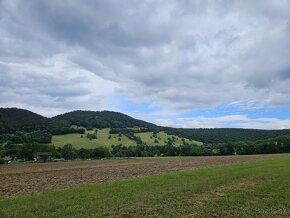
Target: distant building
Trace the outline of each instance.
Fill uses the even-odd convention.
[[[37,152],[36,157],[36,161],[39,162],[48,162],[52,161],[52,152]]]
[[[13,161],[13,157],[9,156],[5,156],[3,159],[5,164],[8,164],[12,162]]]

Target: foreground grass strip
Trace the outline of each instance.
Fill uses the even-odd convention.
[[[23,196],[0,199],[0,214],[4,217],[141,217],[221,217],[290,217],[290,156],[268,160],[210,168],[200,169],[120,181],[109,182],[68,189]]]

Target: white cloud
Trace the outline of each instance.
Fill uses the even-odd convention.
[[[5,69],[1,74],[2,78],[0,89],[1,91],[0,102],[0,106],[4,106],[25,108],[44,115],[50,116],[76,109],[93,110],[102,110],[107,109],[110,97],[114,95],[114,90],[117,86],[115,82],[107,81],[96,75],[71,63],[67,57],[61,55],[57,55],[47,59],[38,59],[37,63],[23,62],[14,63],[0,61],[0,68]]]
[[[181,118],[177,119],[173,126],[187,128],[215,128],[236,127],[242,128],[261,129],[290,129],[290,119],[267,118],[251,118],[246,115],[230,115],[228,116],[206,117],[199,117]]]
[[[14,106],[18,104],[36,108],[47,108],[54,107],[56,111],[71,110],[77,108],[98,109],[114,107],[114,102],[110,101],[111,97],[120,93],[129,96],[133,102],[154,102],[153,105],[164,110],[177,112],[199,108],[212,108],[221,104],[232,104],[245,110],[271,106],[289,106],[290,80],[290,36],[290,2],[286,0],[272,1],[268,0],[248,1],[188,1],[184,0],[138,1],[115,1],[111,0],[99,1],[49,1],[33,0],[29,1],[11,0],[2,0],[0,4],[0,87],[1,93],[0,106]],[[214,126],[215,122],[210,122],[206,125]],[[203,121],[198,125],[204,125]]]

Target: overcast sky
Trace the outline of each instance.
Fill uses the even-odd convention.
[[[76,109],[91,110],[111,110],[123,112],[132,116],[162,125],[181,127],[234,127],[272,129],[290,128],[290,0],[242,0],[238,1],[220,0],[215,1],[197,0],[93,0],[28,0],[0,0],[0,107],[18,107],[28,109],[46,116],[51,116]]]

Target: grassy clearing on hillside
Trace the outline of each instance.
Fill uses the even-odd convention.
[[[85,148],[95,148],[100,146],[104,146],[110,148],[112,144],[116,145],[121,143],[122,145],[129,146],[136,146],[136,142],[123,135],[121,137],[117,134],[111,134],[111,138],[109,139],[110,133],[109,135],[110,128],[105,128],[107,129],[98,130],[97,139],[89,140],[86,136],[87,132],[93,134],[95,130],[88,131],[84,134],[82,139],[81,134],[75,134],[57,135],[52,137],[52,143],[58,147],[62,147],[66,144],[72,144],[76,149]],[[155,143],[156,138],[152,137],[154,132],[145,132],[143,133],[135,133],[135,136],[140,136],[141,140],[148,145],[165,145],[168,138],[172,138],[172,135],[162,132],[157,133],[157,137],[159,137]],[[175,139],[175,145],[179,145],[183,144],[182,138],[174,135]],[[192,144],[196,144],[200,145],[203,143],[195,141],[191,141],[187,139],[184,139],[186,143]],[[121,138],[121,142],[117,139]]]
[[[210,168],[200,169],[140,178],[89,185],[80,187],[31,195],[8,198],[0,200],[0,211],[4,217],[117,217],[203,217],[290,217],[290,156],[269,160]]]
[[[151,146],[158,145],[165,145],[168,140],[168,138],[172,138],[173,135],[170,135],[162,131],[156,134],[158,138],[157,137],[157,142],[156,140],[155,142],[156,138],[153,137],[153,132],[135,133],[136,136],[140,136],[141,140],[147,144],[148,145],[153,145]],[[175,137],[174,142],[175,140],[175,145],[182,145],[183,143],[182,138],[177,136],[173,136]],[[195,141],[194,140],[190,141],[189,139],[184,139],[185,142],[191,144],[196,144],[200,145],[203,143]]]
[[[110,134],[109,133],[110,129],[106,129],[98,130],[97,135],[97,139],[94,139],[90,140],[86,137],[87,132],[88,133],[94,134],[94,130],[90,131],[86,131],[85,135],[84,133],[82,138],[81,139],[81,134],[77,134],[57,135],[52,137],[52,142],[55,146],[59,147],[63,147],[66,144],[72,144],[74,148],[80,149],[81,148],[95,148],[100,146],[104,146],[110,148],[112,144],[118,144],[122,143],[124,145],[130,146],[134,146],[136,145],[135,141],[131,140],[127,137],[123,135],[119,138],[118,134],[111,134],[111,138],[109,140],[108,138]],[[117,140],[120,138],[121,140],[122,141]]]

